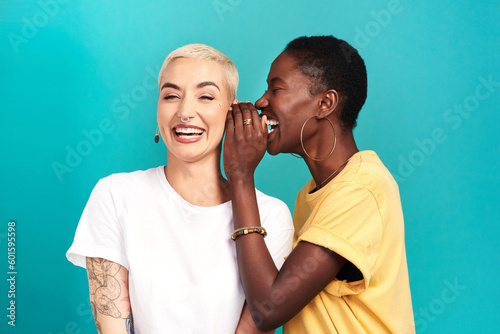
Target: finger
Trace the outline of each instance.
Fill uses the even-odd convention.
[[[254,109],[253,105],[250,103],[246,103],[246,102],[244,103],[240,103],[239,105],[242,112],[243,118],[244,120],[248,119],[252,119],[251,110]]]
[[[267,140],[268,134],[266,120],[267,122],[267,116],[263,115],[261,120],[258,112],[255,106],[252,110],[252,116],[254,123],[255,131],[258,137],[258,138],[262,138],[263,142],[267,144]]]
[[[232,112],[231,110],[227,112],[226,118],[226,122],[225,127],[226,133],[226,137],[230,137],[234,136],[234,121]]]
[[[254,121],[252,115],[251,109],[254,106],[248,103],[243,103],[239,105],[242,111],[243,121],[244,122],[252,121],[251,122],[251,124],[246,123],[243,126],[245,133],[247,136],[251,135],[254,130]]]
[[[232,112],[234,123],[234,132],[236,136],[241,135],[244,133],[243,124],[243,118],[241,110],[241,105],[239,104],[233,104],[232,107],[233,108]]]
[[[268,133],[267,122],[267,116],[265,115],[263,115],[260,121],[261,121],[262,130],[266,135],[266,137]]]
[[[253,122],[254,131],[258,134],[260,135],[262,133],[261,120],[258,112],[254,105],[252,103],[248,103],[248,106],[251,113],[251,118]]]

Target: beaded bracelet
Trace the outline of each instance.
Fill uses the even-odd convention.
[[[252,233],[258,233],[264,237],[268,236],[267,235],[267,231],[263,227],[257,226],[254,226],[250,227],[246,227],[237,229],[231,234],[231,238],[232,240],[236,240],[236,238],[242,235],[246,235]]]

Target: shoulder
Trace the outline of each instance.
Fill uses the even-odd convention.
[[[156,183],[157,176],[160,168],[162,170],[162,166],[158,167],[152,168],[145,170],[141,170],[130,172],[115,173],[103,178],[98,181],[98,183],[112,190],[115,189],[121,189],[129,187],[137,186],[143,184]]]
[[[329,185],[322,195],[321,202],[323,209],[339,210],[344,207],[343,211],[353,211],[360,210],[368,212],[378,211],[380,215],[384,215],[389,211],[393,212],[400,211],[401,205],[399,190],[396,182],[386,167],[373,151],[363,151],[357,153],[351,160],[342,174]]]
[[[365,191],[372,193],[375,197],[381,193],[388,191],[391,192],[398,191],[398,186],[391,174],[382,162],[376,153],[372,151],[362,151],[354,155],[339,179],[335,183],[339,186],[352,188],[352,190]]]
[[[114,200],[123,199],[133,199],[149,193],[153,190],[159,188],[161,185],[158,176],[162,167],[157,167],[146,170],[141,170],[137,171],[112,174],[99,180],[92,192],[93,197],[111,196]]]

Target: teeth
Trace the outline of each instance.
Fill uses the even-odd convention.
[[[195,128],[176,128],[175,131],[178,134],[196,134],[200,135],[202,134],[204,130]]]
[[[279,122],[277,120],[269,119],[266,122],[267,127],[268,125],[268,133],[270,133],[274,131],[275,129],[279,124]]]
[[[270,126],[275,125],[279,125],[279,122],[276,120],[268,119],[266,122],[267,125],[272,125]]]

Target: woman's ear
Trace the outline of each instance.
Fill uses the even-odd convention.
[[[321,119],[328,116],[335,111],[339,103],[339,96],[336,90],[331,89],[321,94],[320,93],[319,108],[319,114],[316,116]]]

